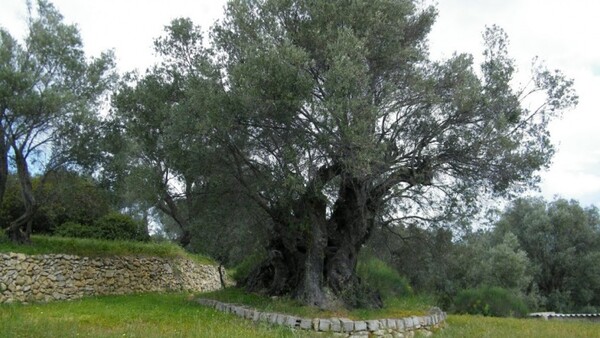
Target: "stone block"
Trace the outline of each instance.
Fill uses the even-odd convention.
[[[385,323],[386,323],[385,327],[391,329],[396,329],[397,327],[397,321],[394,319],[385,319]]]
[[[313,328],[312,323],[312,319],[302,318],[300,321],[300,328],[305,330],[309,330]]]
[[[354,321],[345,318],[341,318],[340,321],[342,326],[343,332],[350,332],[354,331]]]
[[[276,324],[277,323],[279,325],[283,325],[287,320],[287,318],[288,316],[280,314],[277,314]]]
[[[366,323],[367,323],[367,327],[369,331],[376,331],[380,329],[380,324],[378,320],[367,320]]]
[[[254,317],[254,311],[250,309],[245,309],[244,312],[244,318],[249,319],[253,319]]]
[[[331,321],[327,319],[319,319],[319,323],[318,328],[319,331],[329,331],[331,326]]]
[[[402,319],[396,319],[396,330],[400,332],[404,332],[405,324],[404,320]]]
[[[357,331],[367,331],[367,323],[364,321],[355,321],[354,324],[354,330]]]
[[[342,332],[342,327],[341,322],[339,318],[331,318],[330,320],[331,324],[330,329],[332,332]]]
[[[422,324],[421,322],[421,318],[419,317],[413,317],[413,323],[414,327],[418,329],[421,328]]]
[[[296,326],[297,322],[301,321],[300,320],[299,318],[292,316],[287,316],[286,322],[284,324],[287,326],[292,327],[292,328]]]
[[[264,313],[264,312],[259,314],[259,319],[260,321],[269,322],[270,314],[271,313]]]
[[[412,330],[414,327],[413,321],[412,317],[406,317],[408,318],[404,318],[404,326],[405,330]]]

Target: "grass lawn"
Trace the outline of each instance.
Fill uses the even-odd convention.
[[[0,236],[0,253],[5,253],[9,252],[20,253],[31,255],[46,254],[66,254],[91,257],[114,256],[150,256],[167,258],[168,257],[186,257],[194,260],[201,264],[216,264],[212,259],[203,256],[189,253],[179,246],[175,244],[166,242],[161,243],[124,241],[115,241],[94,239],[78,238],[67,238],[51,236],[31,235],[31,245],[19,245],[12,243],[9,239],[4,236]]]
[[[161,337],[311,337],[310,332],[294,332],[290,329],[270,326],[263,323],[256,324],[229,314],[225,314],[190,301],[190,295],[180,294],[142,294],[144,295],[108,296],[65,302],[25,305],[0,305],[0,338],[25,337],[141,337],[146,338]]]
[[[144,294],[124,296],[108,296],[84,299],[76,301],[26,305],[0,305],[0,337],[6,338],[21,337],[139,337],[147,338],[161,337],[316,337],[315,332],[295,331],[281,327],[276,327],[261,323],[255,323],[199,305],[192,301],[193,296],[186,294]],[[600,337],[600,323],[580,321],[573,322],[548,321],[528,319],[498,318],[450,315],[446,328],[435,333],[434,337],[541,337]]]
[[[256,323],[200,305],[193,301],[197,296],[188,294],[144,294],[136,295],[95,297],[72,301],[24,305],[20,304],[0,305],[0,338],[27,337],[139,337],[144,338],[169,337],[329,337],[308,331],[295,331],[288,328],[271,326],[265,323]],[[529,319],[497,318],[461,315],[450,315],[446,328],[435,333],[434,337],[558,337],[600,337],[600,322],[577,321],[572,322]],[[238,289],[232,288],[199,296],[231,303],[242,304],[264,311],[285,313],[310,318],[344,317],[354,319],[397,318],[425,314],[434,300],[426,296],[410,296],[387,299],[385,308],[379,310],[323,311],[310,307],[303,306],[291,300],[283,298],[277,299],[247,294]],[[33,246],[16,246],[7,241],[0,240],[0,252],[15,252],[29,254],[59,253],[86,256],[138,255],[166,257],[189,257],[203,263],[212,264],[211,260],[201,256],[191,255],[175,245],[164,243],[139,243],[32,236]]]
[[[600,322],[580,321],[547,321],[536,319],[499,318],[463,315],[450,315],[447,321],[447,327],[434,335],[434,337],[451,337],[455,338],[464,337],[475,337],[498,338],[514,337],[565,338],[575,337],[580,338],[589,338],[600,337]]]
[[[293,300],[283,298],[273,299],[268,297],[245,293],[242,289],[229,288],[201,295],[202,298],[214,299],[222,302],[243,305],[257,309],[263,312],[273,312],[289,314],[307,318],[329,318],[334,317],[358,320],[392,318],[401,318],[411,316],[420,316],[426,314],[433,304],[433,300],[428,297],[418,295],[388,299],[383,309],[374,310],[362,309],[349,311],[342,309],[335,311],[324,311],[314,307],[304,306]]]

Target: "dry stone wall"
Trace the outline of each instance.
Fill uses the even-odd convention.
[[[87,296],[125,294],[148,292],[181,291],[199,292],[212,291],[221,288],[219,273],[216,266],[199,264],[187,258],[169,258],[122,256],[104,257],[84,257],[60,254],[44,255],[27,255],[14,253],[0,254],[0,303],[21,302],[45,302],[49,301],[75,299]]]

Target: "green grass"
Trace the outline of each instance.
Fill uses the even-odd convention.
[[[165,337],[316,337],[316,333],[308,331],[296,331],[283,327],[272,326],[264,323],[256,323],[200,305],[193,301],[195,296],[184,294],[141,294],[143,295],[109,296],[83,299],[75,301],[27,305],[0,305],[0,337],[12,338],[25,337],[139,337],[147,338]],[[567,337],[600,337],[600,323],[581,321],[572,322],[558,321],[546,321],[533,319],[498,318],[464,315],[450,315],[446,328],[437,331],[433,337],[487,337],[491,338],[520,337],[560,338]]]
[[[93,239],[69,238],[35,235],[31,237],[32,245],[17,245],[12,243],[7,239],[0,235],[0,253],[13,252],[31,255],[48,254],[66,254],[91,257],[106,256],[134,256],[179,257],[188,257],[202,264],[216,264],[212,260],[206,257],[187,253],[183,248],[171,243],[150,243],[126,241],[113,241]]]
[[[295,332],[288,328],[271,326],[264,323],[256,323],[214,310],[200,305],[192,301],[190,295],[180,294],[142,294],[144,295],[110,296],[84,299],[76,301],[28,305],[0,305],[0,337],[14,338],[21,337],[141,337],[146,338],[163,337],[311,337],[310,332]]]
[[[600,323],[587,321],[546,321],[538,319],[499,318],[467,315],[450,315],[447,321],[447,327],[437,332],[434,337],[448,337],[452,338],[473,337],[500,338],[512,337],[521,338],[531,337],[548,338],[583,337],[589,338],[596,337],[600,337]]]
[[[228,288],[226,289],[204,294],[201,297],[220,301],[233,304],[245,305],[263,312],[272,312],[283,313],[308,318],[322,318],[339,317],[357,320],[391,318],[398,318],[424,315],[431,307],[433,303],[433,299],[429,297],[413,295],[387,299],[383,309],[371,310],[367,309],[327,311],[299,304],[298,302],[291,299],[282,297],[274,299],[269,297],[246,293],[243,290],[235,288]]]

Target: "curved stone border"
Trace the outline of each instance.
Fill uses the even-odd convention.
[[[327,318],[329,319],[315,318],[311,319],[276,313],[265,312],[239,305],[225,303],[210,299],[200,298],[196,301],[202,305],[210,307],[222,312],[231,313],[243,318],[255,321],[261,321],[276,325],[283,325],[291,328],[321,332],[330,332],[337,333],[341,336],[350,337],[362,337],[372,335],[378,336],[399,337],[403,337],[407,334],[412,335],[416,331],[431,331],[442,326],[445,322],[447,315],[438,308],[433,308],[427,316],[415,316],[397,319],[387,319],[356,321],[343,318]]]
[[[551,312],[540,312],[538,313],[533,313],[529,314],[529,317],[534,318],[540,318],[546,320],[562,320],[577,319],[581,320],[583,319],[595,321],[600,321],[600,313],[590,314],[566,314]]]

